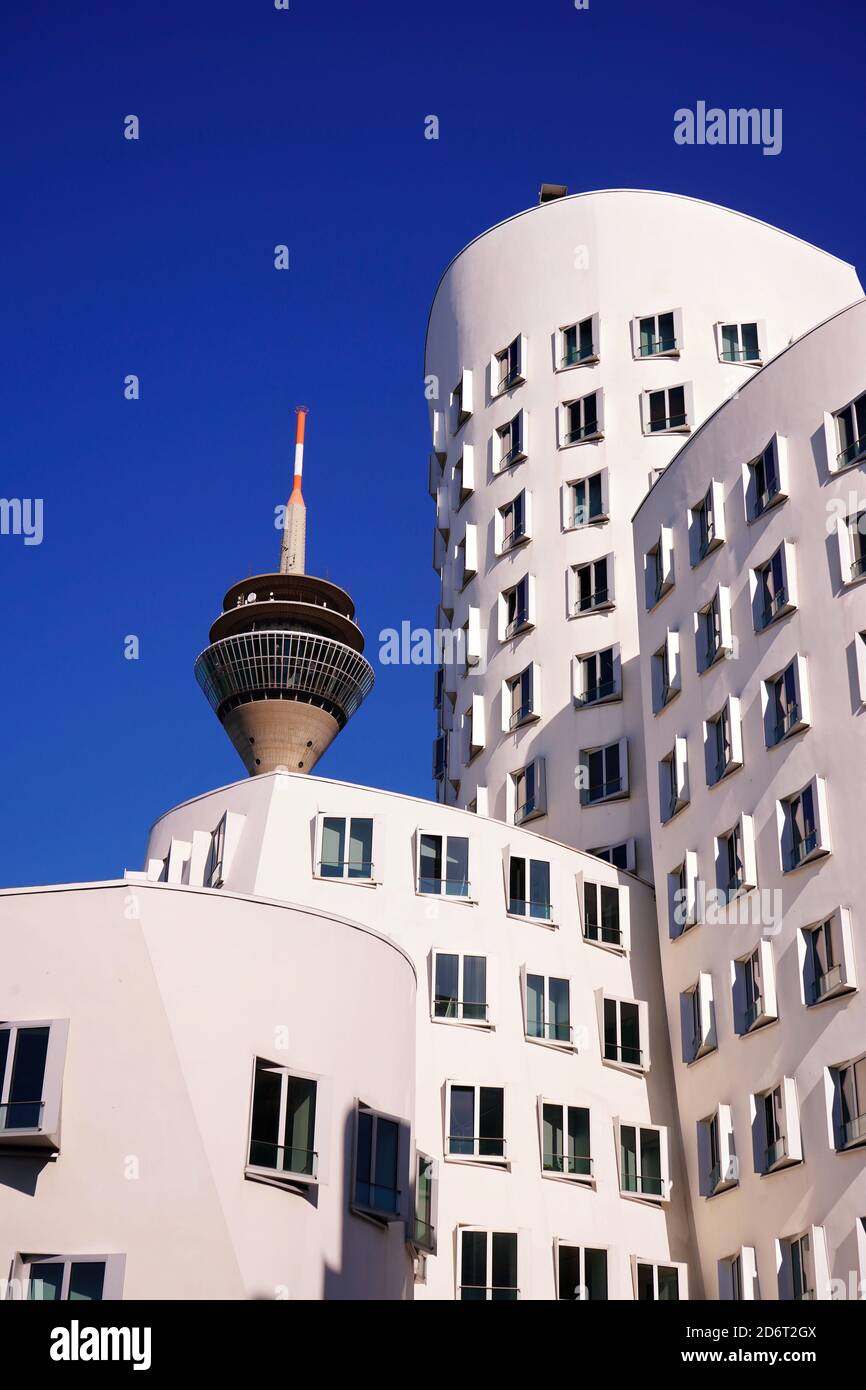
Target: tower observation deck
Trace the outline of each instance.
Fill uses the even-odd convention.
[[[330,582],[304,573],[306,514],[301,489],[306,410],[299,410],[293,489],[287,509],[279,573],[260,574],[233,585],[224,596],[223,610],[210,629],[208,647],[196,658],[195,676],[250,775],[281,769],[309,772],[373,687],[374,673],[364,654],[364,636],[355,621],[354,603],[347,592]]]

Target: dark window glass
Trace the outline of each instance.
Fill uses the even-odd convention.
[[[19,1029],[17,1033],[6,1121],[6,1129],[36,1127],[40,1125],[44,1076],[49,1034],[48,1027]]]
[[[103,1296],[105,1269],[105,1263],[97,1261],[73,1262],[71,1266],[68,1299],[72,1301],[101,1301]]]

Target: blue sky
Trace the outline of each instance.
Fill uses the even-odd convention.
[[[651,187],[703,197],[764,218],[863,267],[862,70],[866,18],[852,0],[647,4],[645,0],[595,0],[582,12],[569,0],[442,0],[429,4],[293,0],[287,13],[268,0],[67,4],[46,0],[4,10],[4,79],[0,93],[5,331],[0,339],[0,496],[44,499],[44,540],[38,547],[1,535],[4,783],[0,807],[0,884],[85,881],[141,866],[149,823],[172,804],[243,775],[241,766],[194,681],[192,667],[228,585],[277,565],[273,511],[289,488],[295,404],[310,407],[305,492],[309,513],[308,567],[345,586],[355,597],[374,665],[382,628],[432,624],[435,604],[422,355],[427,308],[448,259],[482,229],[534,203],[541,180],[567,183],[572,192],[604,187]],[[421,795],[431,794],[432,676],[428,668],[380,667],[374,694],[319,766],[322,773]],[[710,105],[783,108],[783,153],[765,158],[757,148],[683,147],[673,142],[674,111],[703,99]],[[273,269],[275,244],[290,247],[290,271]],[[123,399],[126,374],[140,376],[140,400]],[[140,117],[140,140],[122,138],[126,115]],[[140,660],[123,659],[127,634],[140,638]],[[440,140],[424,139],[424,117],[439,116]]]

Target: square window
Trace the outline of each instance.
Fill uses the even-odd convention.
[[[756,632],[761,632],[794,610],[797,605],[793,544],[784,541],[776,550],[768,561],[754,569],[752,582],[754,627]]]
[[[733,654],[733,639],[731,621],[730,590],[725,586],[718,586],[710,602],[695,615],[696,657],[698,673],[707,671],[720,660]]]
[[[761,365],[762,357],[760,341],[761,335],[758,322],[719,324],[720,358],[723,362]]]
[[[692,401],[693,393],[691,383],[645,391],[642,396],[642,409],[643,431],[646,436],[661,433],[686,433],[691,430],[694,416],[694,409]]]
[[[500,395],[525,380],[525,341],[520,334],[506,347],[494,354],[491,379],[492,395]]]
[[[649,1066],[647,1005],[642,1002],[602,996],[602,1054],[603,1060],[626,1068],[647,1071]]]
[[[32,1255],[17,1255],[14,1265],[12,1288],[21,1290],[24,1297],[29,1301],[112,1301],[121,1299],[126,1255],[62,1255],[58,1254]]]
[[[620,699],[622,695],[622,679],[619,643],[611,646],[575,657],[573,669],[573,698],[576,706],[583,707]]]
[[[617,885],[609,885],[583,880],[583,934],[585,939],[596,944],[618,948],[623,948],[626,944],[624,927],[626,915],[622,907],[622,894],[627,894],[627,889],[622,889]]]
[[[753,1137],[755,1152],[755,1171],[764,1176],[802,1161],[802,1143],[800,1133],[799,1109],[794,1078],[786,1077],[774,1087],[754,1097],[754,1116]]]
[[[539,717],[538,696],[540,682],[538,669],[535,663],[531,663],[517,675],[505,681],[503,690],[504,732],[510,732],[522,725]]]
[[[790,872],[831,852],[827,809],[826,786],[823,778],[814,777],[797,793],[778,802],[778,817],[780,832],[780,852],[783,872]]]
[[[476,1025],[489,1025],[489,1004],[487,996],[487,957],[439,950],[433,950],[433,1000],[432,1017],[438,1021],[451,1021]]]
[[[580,804],[587,806],[625,797],[629,794],[628,777],[627,740],[623,738],[604,746],[580,750]]]
[[[834,1090],[833,1115],[836,1148],[841,1151],[866,1144],[866,1056],[862,1056],[831,1069]]]
[[[741,1036],[753,1032],[778,1019],[778,1011],[775,974],[775,964],[771,941],[763,938],[756,948],[747,955],[733,962],[733,1007],[735,1031]]]
[[[620,1189],[623,1194],[663,1201],[669,1200],[668,1142],[666,1129],[662,1127],[623,1123],[618,1123],[618,1141]]]
[[[571,612],[578,615],[612,607],[614,599],[613,586],[613,555],[608,555],[587,563],[573,566],[570,572],[572,593]]]
[[[602,391],[594,391],[582,397],[564,402],[560,407],[560,448],[598,440],[603,437]]]
[[[857,986],[854,965],[854,950],[850,911],[840,905],[826,919],[804,928],[802,933],[804,950],[802,954],[804,998],[808,1007],[853,991]]]
[[[526,426],[525,413],[521,410],[502,426],[497,429],[498,445],[497,471],[501,472],[526,458]]]
[[[564,370],[575,366],[595,364],[599,359],[599,336],[598,316],[594,315],[576,323],[563,327],[559,331],[559,345],[558,370]]]
[[[508,914],[550,922],[552,915],[552,907],[550,899],[550,862],[509,855],[509,883]]]
[[[682,345],[681,340],[682,334],[681,315],[677,309],[636,318],[633,322],[634,355],[638,358],[669,356],[678,356]]]
[[[318,877],[370,881],[374,877],[373,854],[374,822],[372,818],[352,817],[320,816],[320,858],[318,866]],[[443,734],[440,755],[443,769],[439,775],[444,775],[445,737]],[[434,766],[434,777],[438,773]]]
[[[418,863],[418,893],[453,897],[469,898],[469,841],[467,837],[446,836],[421,832],[419,836]]]
[[[764,682],[764,722],[766,747],[771,748],[804,731],[810,725],[810,712],[805,658],[797,655],[784,668]]]
[[[545,761],[539,757],[521,769],[511,775],[511,795],[513,803],[513,824],[518,825],[546,814],[546,784]]]
[[[747,520],[752,523],[769,510],[788,499],[787,441],[775,433],[758,457],[748,463],[744,472]]]
[[[679,1301],[681,1297],[680,1286],[683,1285],[683,1298],[685,1294],[685,1265],[658,1264],[636,1260],[633,1262],[636,1293],[637,1301]]]

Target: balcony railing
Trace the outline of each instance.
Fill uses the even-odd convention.
[[[552,913],[552,907],[550,902],[545,900],[534,901],[510,897],[509,902],[509,912],[514,915],[542,920],[550,920]]]
[[[783,712],[781,717],[776,723],[774,731],[774,742],[778,743],[784,739],[801,720],[801,711],[799,703],[792,701]]]
[[[503,553],[513,548],[518,544],[527,539],[525,525],[522,521],[514,524],[513,529],[508,533],[503,536],[502,547]]]
[[[505,640],[509,639],[515,635],[523,628],[528,625],[529,619],[527,610],[521,610],[516,614],[514,618],[507,623],[505,630]]]
[[[421,874],[418,879],[418,892],[424,894],[469,897],[469,880],[459,877],[451,877],[439,878]]]
[[[753,1028],[758,1019],[764,1012],[764,1002],[762,996],[756,996],[751,1002],[747,1004],[744,1013],[744,1031],[748,1032]]]
[[[685,427],[687,423],[687,414],[684,412],[680,412],[669,417],[650,419],[649,424],[650,432],[660,432],[666,430],[681,428]]]
[[[505,469],[515,462],[524,457],[524,451],[520,440],[511,444],[507,450],[502,455],[500,459],[500,468]]]
[[[588,687],[578,698],[578,704],[585,705],[597,702],[616,693],[616,682],[613,678]]]
[[[854,560],[851,567],[851,576],[852,580],[859,578],[866,572],[866,553],[863,553]]]
[[[788,868],[793,869],[801,865],[818,846],[818,829],[814,828],[791,845],[788,856]]]
[[[581,612],[589,611],[592,609],[601,606],[609,601],[609,589],[606,587],[597,589],[593,593],[578,597],[575,602],[575,612]]]
[[[593,1159],[588,1155],[565,1154],[561,1152],[543,1153],[543,1171],[591,1178],[593,1175]]]
[[[659,1176],[650,1176],[633,1173],[624,1173],[621,1186],[623,1191],[637,1193],[648,1196],[663,1197],[665,1192],[665,1180]]]
[[[590,344],[582,346],[576,346],[566,350],[560,362],[560,367],[567,367],[572,366],[596,356],[596,350],[594,344]]]
[[[253,1138],[250,1144],[249,1161],[250,1165],[305,1177],[317,1177],[318,1155],[317,1151],[296,1147],[281,1145]]]
[[[597,419],[591,420],[576,428],[566,432],[564,440],[565,444],[572,444],[595,436],[599,434],[599,428]]]
[[[843,1141],[846,1146],[866,1140],[866,1114],[854,1117],[845,1123],[843,1127]]]
[[[584,934],[587,939],[599,943],[620,946],[623,940],[623,934],[619,926],[606,925],[590,919],[585,924]]]
[[[485,1002],[457,1000],[450,996],[442,995],[434,995],[434,1018],[455,1019],[465,1022],[487,1022],[489,1015],[489,1005]]]
[[[523,722],[534,712],[531,700],[527,701],[511,714],[508,727],[510,731],[515,728]]]
[[[837,465],[840,467],[846,467],[859,460],[862,456],[866,456],[866,437],[862,437],[854,441],[844,449],[837,455]]]
[[[638,1047],[628,1044],[616,1044],[605,1042],[604,1052],[605,1060],[617,1061],[627,1065],[642,1067],[642,1050]]]
[[[520,1287],[512,1286],[488,1286],[460,1285],[460,1301],[519,1301],[520,1295]]]
[[[373,877],[373,861],[351,860],[322,860],[319,865],[319,876],[325,878],[342,878],[368,880]]]
[[[651,336],[640,344],[639,356],[644,357],[678,350],[676,337],[661,337]]]
[[[738,362],[742,361],[761,362],[759,350],[742,347],[727,347],[722,350],[721,357],[723,362]]]
[[[762,614],[762,628],[768,627],[789,603],[787,588],[783,586],[771,596],[765,599]]]
[[[816,975],[812,983],[812,1002],[816,1003],[828,996],[843,983],[842,967],[840,963]]]
[[[527,1027],[526,1034],[527,1038],[542,1039],[554,1042],[571,1042],[573,1037],[573,1029],[569,1023],[553,1022],[543,1022],[539,1020],[531,1021]]]
[[[518,364],[508,367],[499,378],[498,385],[498,392],[502,392],[523,379],[523,375]]]
[[[29,1101],[13,1101],[0,1105],[0,1134],[11,1131],[29,1129],[39,1129],[41,1125],[41,1119],[44,1102],[40,1099]]]
[[[591,784],[586,788],[585,797],[587,804],[603,800],[622,792],[623,778],[620,776],[601,783]]]
[[[783,1136],[769,1145],[764,1154],[764,1171],[768,1171],[782,1160],[788,1157],[787,1139]]]
[[[754,514],[756,518],[763,514],[778,495],[780,491],[780,484],[778,479],[774,478],[767,481],[765,488],[760,493],[756,495]]]
[[[713,665],[722,651],[722,643],[720,635],[716,635],[711,639],[706,639],[704,646],[704,670]]]
[[[533,796],[528,798],[516,807],[514,816],[515,824],[520,824],[534,814],[542,809],[537,797]]]
[[[506,1142],[504,1137],[447,1135],[447,1152],[452,1155],[466,1157],[481,1157],[504,1158],[506,1154]]]
[[[355,1187],[355,1203],[363,1208],[386,1215],[394,1215],[399,1212],[401,1193],[399,1188],[384,1185],[357,1181]]]

